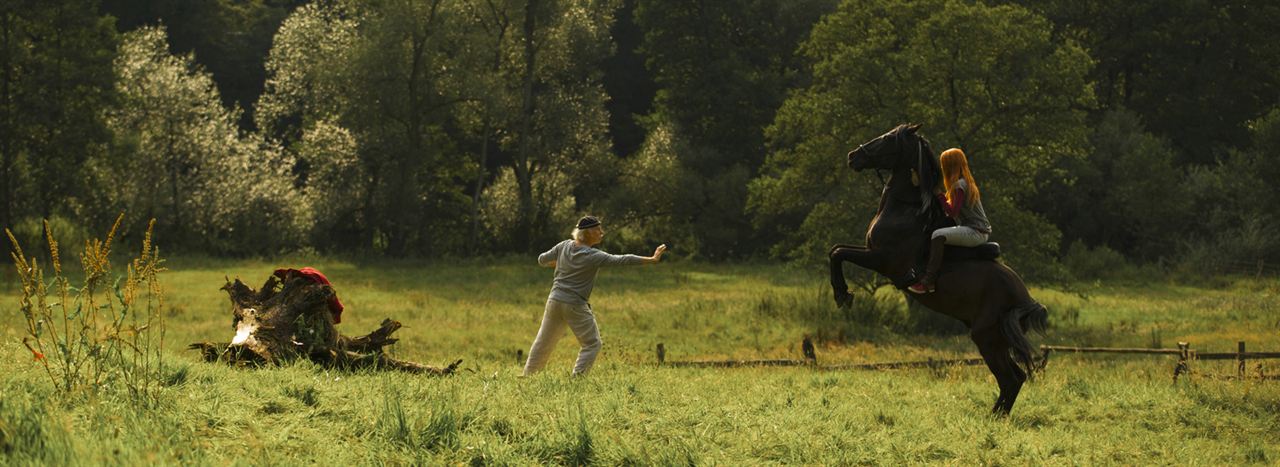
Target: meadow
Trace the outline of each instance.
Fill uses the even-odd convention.
[[[1209,374],[1234,374],[1234,363],[1199,362],[1192,376],[1173,383],[1171,357],[1055,355],[1045,372],[1025,387],[1011,417],[998,420],[987,415],[997,389],[984,366],[892,371],[825,371],[803,368],[674,369],[655,366],[654,345],[664,342],[669,360],[713,358],[799,358],[801,337],[815,336],[820,361],[838,363],[975,356],[968,337],[909,333],[901,296],[888,290],[848,311],[833,307],[823,272],[773,264],[720,265],[679,262],[603,271],[593,299],[605,346],[593,372],[587,378],[569,378],[577,344],[566,335],[544,373],[521,379],[515,352],[528,349],[539,323],[552,272],[525,258],[443,262],[383,261],[368,263],[324,259],[236,260],[182,257],[167,262],[164,385],[154,406],[141,408],[110,387],[96,394],[58,395],[21,342],[23,331],[10,270],[0,285],[0,403],[0,464],[459,464],[482,465],[577,464],[985,464],[1231,464],[1280,462],[1280,381],[1216,379]],[[1280,351],[1280,279],[1241,277],[1197,285],[1169,282],[1083,283],[1062,287],[1033,287],[1032,294],[1050,309],[1051,329],[1036,344],[1172,347],[1182,340],[1203,351],[1231,351],[1241,339],[1253,350]],[[201,362],[185,345],[195,341],[227,341],[232,334],[223,280],[238,277],[257,287],[275,267],[307,265],[324,270],[347,307],[339,331],[363,335],[389,316],[405,323],[391,352],[399,358],[439,365],[463,358],[460,372],[446,379],[381,372],[341,372],[302,363],[281,368],[235,369]],[[1280,360],[1259,368],[1270,375],[1280,371]]]

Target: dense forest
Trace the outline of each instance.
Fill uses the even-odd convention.
[[[567,235],[577,215],[600,214],[610,230],[605,248],[624,252],[666,241],[676,256],[714,261],[771,258],[817,264],[832,242],[859,242],[878,203],[879,180],[844,168],[846,151],[902,122],[918,122],[936,150],[959,146],[968,154],[1007,260],[1035,278],[1095,278],[1133,267],[1224,272],[1280,261],[1280,191],[1269,183],[1280,178],[1280,4],[1248,0],[1020,1],[908,0],[7,0],[0,4],[0,222],[26,243],[41,237],[44,218],[65,244],[106,229],[122,210],[133,227],[154,216],[159,245],[171,251],[238,256],[305,252],[403,257],[462,257],[538,251]]]

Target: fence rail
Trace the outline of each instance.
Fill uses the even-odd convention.
[[[1060,352],[1087,353],[1112,353],[1135,354],[1164,354],[1177,355],[1182,352],[1178,349],[1142,348],[1120,348],[1098,347],[1081,347],[1040,345],[1041,352],[1051,352],[1055,351]]]
[[[986,363],[980,358],[942,359],[865,363],[847,363],[819,365],[814,346],[810,338],[804,337],[801,346],[804,359],[715,360],[667,361],[665,344],[659,343],[655,347],[658,366],[678,368],[719,368],[796,366],[827,370],[877,370],[980,365]],[[1236,375],[1223,375],[1201,374],[1207,377],[1226,379],[1246,379],[1246,362],[1250,360],[1280,359],[1280,352],[1247,352],[1245,342],[1240,341],[1235,352],[1201,353],[1191,348],[1188,342],[1178,342],[1178,349],[1158,348],[1089,347],[1053,345],[1043,345],[1039,347],[1042,354],[1036,363],[1036,371],[1044,371],[1052,352],[1080,354],[1088,353],[1111,354],[1166,355],[1178,358],[1172,375],[1175,383],[1181,375],[1191,373],[1192,362],[1199,360],[1234,360],[1238,362]],[[1264,380],[1277,380],[1277,375],[1265,375],[1259,364],[1257,378]]]
[[[1177,356],[1178,360],[1174,368],[1173,377],[1174,383],[1183,374],[1190,374],[1192,362],[1198,360],[1234,360],[1238,361],[1237,374],[1232,377],[1242,379],[1246,377],[1246,361],[1251,360],[1280,359],[1280,352],[1246,352],[1246,341],[1237,341],[1237,352],[1202,353],[1190,348],[1189,342],[1178,342],[1179,349],[1082,347],[1041,345],[1039,349],[1043,352],[1040,367],[1041,371],[1047,363],[1051,352],[1085,353],[1142,354],[1171,355]],[[1259,365],[1258,378],[1266,380],[1275,378],[1264,375]]]
[[[822,365],[818,364],[815,350],[812,341],[807,337],[802,340],[802,352],[805,358],[800,360],[792,359],[728,360],[667,361],[665,344],[660,343],[655,347],[658,366],[681,368],[693,367],[700,368],[770,367],[785,366],[803,366],[823,370],[878,370],[912,368],[940,368],[950,366],[964,366],[985,364],[982,358],[948,359],[931,359],[920,361],[906,361],[863,363],[849,363]]]

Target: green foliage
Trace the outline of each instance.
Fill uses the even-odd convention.
[[[298,244],[301,239],[297,219],[303,215],[299,193],[294,190],[290,176],[293,159],[253,135],[241,135],[235,124],[240,111],[223,108],[211,78],[195,66],[190,56],[169,55],[164,28],[144,28],[124,35],[116,62],[117,88],[121,103],[108,114],[108,124],[115,136],[116,146],[110,155],[90,161],[89,168],[93,185],[112,189],[94,191],[93,205],[98,213],[111,209],[127,211],[130,220],[165,214],[157,232],[177,245],[192,246],[218,253],[275,253]]]
[[[1280,111],[1273,111],[1267,116],[1252,123],[1253,147],[1246,150],[1230,151],[1227,157],[1214,166],[1192,168],[1186,176],[1185,189],[1191,205],[1189,212],[1197,213],[1199,222],[1183,226],[1177,265],[1180,271],[1195,276],[1202,276],[1225,272],[1245,273],[1259,271],[1265,264],[1280,261],[1280,240],[1274,235],[1280,220],[1272,208],[1280,199],[1272,185],[1280,173],[1280,164],[1274,156],[1280,135]]]
[[[1280,107],[1276,107],[1264,116],[1250,122],[1251,146],[1246,153],[1248,168],[1250,174],[1265,182],[1273,182],[1280,179],[1280,152]],[[1273,206],[1280,202],[1280,191],[1273,189],[1266,189],[1248,194],[1257,198],[1260,205]]]
[[[1098,184],[1105,193],[1102,199],[1088,209],[1102,212],[1100,223],[1113,232],[1103,233],[1103,238],[1110,244],[1141,258],[1153,259],[1168,254],[1167,246],[1173,234],[1186,222],[1183,217],[1190,207],[1186,197],[1180,196],[1176,182],[1183,175],[1175,164],[1175,153],[1168,143],[1145,133],[1133,113],[1113,112],[1105,115],[1095,131],[1093,143],[1095,149],[1089,157],[1096,167],[1109,172],[1110,179]]]
[[[1270,39],[1280,18],[1280,6],[1241,0],[1207,2],[1199,0],[1143,0],[1119,3],[1105,0],[1019,0],[1013,3],[1028,4],[1052,20],[1060,35],[1074,39],[1091,52],[1097,62],[1089,77],[1096,85],[1102,111],[1126,108],[1138,113],[1154,135],[1171,140],[1178,151],[1179,164],[1211,165],[1229,149],[1244,149],[1248,143],[1248,123],[1272,109],[1280,92],[1280,44]]]
[[[54,216],[46,220],[35,218],[22,219],[11,228],[11,232],[16,240],[20,245],[36,245],[47,244],[47,235],[52,234],[59,245],[67,245],[77,248],[82,247],[91,237],[84,225],[77,221],[61,216]],[[38,251],[31,251],[33,255],[38,254],[42,260],[50,259],[44,252]],[[63,253],[74,253],[75,250]],[[49,228],[46,233],[46,224]]]
[[[1104,245],[1093,248],[1086,246],[1082,240],[1075,240],[1068,248],[1062,260],[1064,265],[1074,278],[1082,280],[1110,280],[1133,276],[1132,267],[1122,254]]]
[[[153,0],[142,2],[130,0],[101,0],[101,11],[116,18],[118,30],[124,32],[147,26],[164,25],[170,33],[171,51],[177,54],[194,54],[196,61],[213,75],[224,106],[244,108],[247,114],[239,122],[241,130],[252,130],[251,119],[255,112],[254,105],[263,89],[264,77],[263,63],[272,44],[272,39],[284,18],[296,7],[307,2],[300,0],[218,0],[194,2],[183,0]]]
[[[1091,63],[1087,54],[1074,43],[1055,41],[1050,36],[1051,25],[1043,18],[1023,8],[938,0],[914,2],[846,1],[815,28],[802,50],[812,65],[813,83],[792,94],[780,111],[769,133],[773,149],[759,177],[751,183],[751,206],[758,227],[784,226],[790,230],[774,252],[792,259],[820,257],[830,244],[858,237],[876,210],[878,196],[868,178],[854,178],[844,166],[846,151],[901,122],[919,122],[937,152],[948,147],[963,147],[983,188],[984,202],[995,224],[993,240],[1012,246],[1007,258],[1020,268],[1052,260],[1058,246],[1055,226],[1024,210],[1056,159],[1081,157],[1087,144],[1083,108],[1093,102],[1085,76]]]
[[[97,0],[52,0],[48,1],[7,1],[0,5],[0,226],[11,226],[25,217],[44,218],[56,215],[74,216],[89,188],[81,183],[81,168],[86,160],[102,152],[109,138],[101,112],[113,99],[111,64],[117,40],[110,18],[96,16]]]
[[[392,254],[457,252],[483,234],[475,230],[483,220],[500,246],[517,250],[560,237],[576,206],[569,194],[608,184],[600,175],[609,158],[605,129],[604,96],[596,66],[610,50],[607,34],[613,2],[586,0],[533,6],[534,57],[527,72],[521,28],[526,10],[521,3],[456,1],[351,4],[340,2],[304,6],[283,23],[268,63],[268,84],[260,106],[261,127],[306,162],[327,156],[328,148],[298,142],[320,130],[323,134],[347,133],[341,148],[355,160],[343,158],[345,183],[312,184],[310,161],[299,169],[319,220],[342,219],[340,238],[331,237],[333,223],[317,223],[313,237],[333,239],[328,248],[360,242]],[[338,216],[326,215],[318,200],[342,200]],[[496,164],[502,168],[487,188],[488,169]],[[566,185],[566,179],[599,181]]]
[[[687,227],[695,242],[683,249],[711,258],[754,256],[762,243],[770,241],[752,228],[744,209],[748,198],[747,186],[765,158],[764,130],[790,90],[807,77],[795,49],[821,15],[832,10],[833,0],[717,2],[691,2],[679,0],[649,0],[636,3],[635,19],[645,35],[641,48],[658,89],[654,102],[654,113],[662,123],[657,128],[684,142],[674,156],[689,174],[679,209],[668,214],[669,222]]]
[[[1147,132],[1136,114],[1125,109],[1106,112],[1095,126],[1091,140],[1093,149],[1085,159],[1063,159],[1054,162],[1061,176],[1051,178],[1032,203],[1053,223],[1062,227],[1067,238],[1121,252],[1134,259],[1151,261],[1172,259],[1172,247],[1184,237],[1185,219],[1191,203],[1186,191],[1184,171],[1176,164],[1176,152],[1168,141]]]
[[[902,121],[921,122],[937,150],[961,146],[969,155],[1008,260],[1033,278],[1061,278],[1065,272],[1053,259],[1075,240],[1119,252],[1132,262],[1166,264],[1190,255],[1236,265],[1245,254],[1273,258],[1279,247],[1259,234],[1277,226],[1276,215],[1253,207],[1278,203],[1269,181],[1280,177],[1276,161],[1280,50],[1269,37],[1280,7],[1253,2],[1005,0],[989,3],[948,0],[755,0],[710,3],[669,0],[184,1],[24,0],[0,8],[0,225],[33,231],[32,219],[81,218],[97,228],[112,223],[103,213],[127,211],[130,226],[158,216],[157,233],[175,248],[223,255],[272,254],[287,250],[427,255],[533,251],[563,236],[565,220],[588,212],[608,218],[626,248],[666,241],[688,257],[719,259],[774,255],[813,264],[822,261],[828,245],[861,237],[878,195],[870,176],[851,177],[840,161],[852,146]],[[1208,221],[1184,225],[1187,213],[1207,213]]]
[[[689,151],[688,143],[666,122],[650,120],[646,140],[637,153],[621,162],[617,184],[608,190],[608,196],[594,205],[609,215],[606,219],[615,231],[611,244],[620,246],[622,251],[642,251],[661,243],[667,243],[674,253],[686,257],[695,256],[700,249],[696,232],[707,226],[690,222],[691,211],[690,200],[699,195],[700,178],[683,164],[677,155]]]
[[[348,245],[359,244],[361,227],[368,220],[363,217],[364,203],[371,189],[369,177],[359,158],[359,146],[353,135],[347,130],[327,120],[316,122],[305,131],[295,147],[300,165],[304,167],[303,198],[311,217],[300,222],[299,228],[310,230],[309,243],[323,249],[338,249]]]
[[[573,185],[568,176],[561,172],[545,173],[532,181],[531,194],[535,211],[532,215],[542,221],[534,223],[540,228],[532,234],[543,243],[548,244],[558,239],[568,238],[569,232],[576,221],[575,199],[572,193]],[[511,245],[515,243],[516,227],[520,220],[519,186],[514,171],[510,168],[503,168],[497,177],[486,188],[481,198],[481,218],[488,234],[498,245]]]
[[[266,71],[265,90],[257,104],[256,124],[267,138],[291,144],[302,139],[304,128],[317,122],[338,117],[343,107],[348,105],[344,78],[348,72],[358,38],[356,29],[361,18],[357,10],[340,1],[326,4],[315,3],[302,6],[285,20],[275,35],[274,42],[264,65]]]

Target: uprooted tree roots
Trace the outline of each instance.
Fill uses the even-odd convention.
[[[302,358],[328,367],[352,370],[366,368],[388,369],[435,375],[449,375],[455,371],[461,360],[441,368],[391,358],[384,353],[383,347],[396,342],[390,335],[402,326],[397,320],[385,319],[379,328],[364,336],[354,337],[343,336],[336,331],[328,303],[334,292],[330,286],[317,283],[290,271],[282,282],[272,275],[257,292],[237,279],[223,286],[233,305],[233,324],[236,334],[231,343],[196,342],[188,348],[201,350],[206,362],[224,362],[233,366],[280,364]]]

